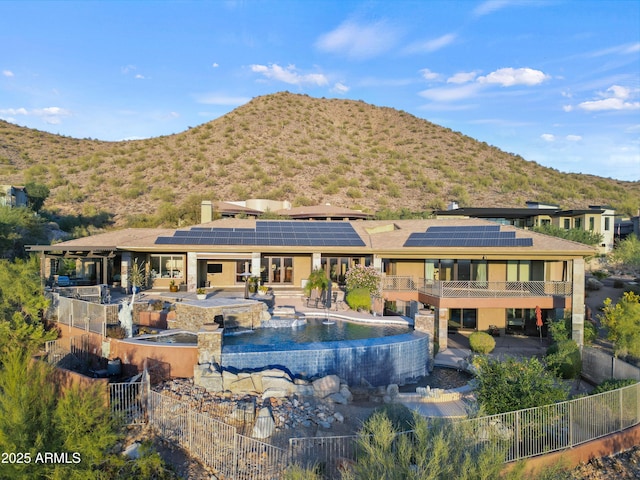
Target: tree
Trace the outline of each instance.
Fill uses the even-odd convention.
[[[413,416],[413,424],[411,433],[399,432],[384,411],[377,411],[367,420],[359,433],[357,443],[359,450],[356,463],[341,477],[345,480],[360,479],[375,479],[398,480],[413,479],[422,480],[459,479],[467,480],[476,479],[500,479],[506,452],[488,447],[477,440],[464,424],[433,420],[429,421],[415,412]]]
[[[599,316],[602,323],[608,330],[607,338],[614,342],[614,352],[616,356],[628,354],[640,359],[640,296],[632,292],[625,292],[617,304],[613,305],[610,298],[605,299],[604,304],[603,314]]]
[[[603,238],[602,234],[586,230],[574,228],[572,229],[563,229],[550,224],[544,224],[546,225],[537,226],[532,229],[533,231],[581,243],[588,245],[594,246],[601,245]]]
[[[610,255],[611,260],[615,263],[636,267],[640,267],[640,240],[635,235],[631,235],[618,243]]]
[[[12,208],[4,206],[0,206],[0,258],[6,258],[10,259],[18,257],[22,258],[26,256],[24,247],[25,243],[34,244],[43,244],[48,243],[44,222],[42,218],[33,214],[33,211],[25,207]]]
[[[99,384],[86,388],[74,386],[63,392],[56,386],[53,368],[44,362],[33,361],[26,351],[15,348],[0,355],[2,366],[0,373],[0,447],[3,452],[20,452],[23,456],[28,454],[29,462],[0,462],[0,478],[35,480],[125,479],[134,478],[172,479],[176,478],[164,465],[158,455],[148,448],[142,451],[142,457],[136,460],[128,460],[113,449],[123,437],[123,430],[111,417],[105,385]],[[67,454],[66,463],[37,461],[38,456],[47,453]]]
[[[44,204],[50,193],[49,189],[46,185],[33,182],[30,182],[25,185],[29,206],[34,212],[39,212],[42,208]]]
[[[477,398],[483,412],[489,415],[546,405],[568,399],[568,388],[559,382],[553,373],[545,369],[544,365],[535,357],[521,360],[511,357],[500,360],[488,357],[478,357],[475,361],[478,370],[477,377],[478,383]]]
[[[49,302],[44,296],[38,271],[38,260],[34,257],[28,260],[17,259],[14,263],[7,260],[0,260],[0,351],[17,345],[31,353],[42,347],[45,341],[54,339],[58,334],[54,331],[47,331],[43,323],[43,314],[48,307]]]
[[[358,289],[366,289],[373,298],[379,298],[381,295],[381,275],[374,267],[357,264],[350,268],[347,272],[345,278],[347,292]]]

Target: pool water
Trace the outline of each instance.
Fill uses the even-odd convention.
[[[197,334],[185,332],[175,333],[151,336],[144,338],[137,338],[136,340],[165,344],[180,344],[197,345]]]
[[[422,378],[416,383],[410,383],[400,387],[400,392],[407,393],[415,392],[416,387],[424,387],[428,386],[432,388],[438,388],[447,390],[461,387],[467,384],[473,377],[470,373],[451,368],[441,367],[434,367],[432,373]]]
[[[272,345],[277,344],[281,345],[339,341],[358,340],[391,336],[404,334],[413,331],[411,327],[398,325],[373,325],[356,323],[334,319],[327,323],[324,319],[308,318],[305,325],[288,328],[263,328],[251,330],[229,332],[225,329],[224,345],[244,345],[248,344],[261,345]]]

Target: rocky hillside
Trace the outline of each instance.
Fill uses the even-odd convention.
[[[422,211],[445,207],[451,199],[463,206],[485,206],[521,207],[527,199],[556,203],[567,208],[584,207],[590,204],[611,204],[619,210],[634,214],[640,205],[640,182],[625,182],[582,174],[564,174],[398,110],[377,107],[359,101],[314,98],[285,92],[259,97],[220,118],[178,134],[137,141],[108,142],[59,136],[0,122],[0,175],[2,183],[23,184],[30,182],[45,183],[52,191],[45,208],[62,213],[92,215],[102,211],[112,215],[117,225],[125,225],[132,215],[154,214],[189,202],[196,205],[200,199],[223,200],[241,200],[247,198],[289,199],[294,206],[327,203],[375,212],[382,209]]]

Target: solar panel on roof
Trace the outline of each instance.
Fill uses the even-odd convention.
[[[516,231],[500,231],[500,225],[490,226],[434,226],[430,227],[424,232],[420,232],[412,233],[405,242],[404,246],[409,247],[513,247],[532,246],[534,241],[530,238],[516,238]]]

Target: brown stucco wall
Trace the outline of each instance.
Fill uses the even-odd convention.
[[[525,478],[534,478],[533,475],[538,474],[546,467],[555,465],[560,461],[567,467],[571,468],[576,466],[582,462],[587,462],[592,459],[610,455],[624,451],[640,444],[640,425],[627,429],[622,432],[604,437],[600,439],[565,450],[529,459],[525,461],[526,465],[524,473]],[[507,465],[507,470],[514,468],[514,464]]]

